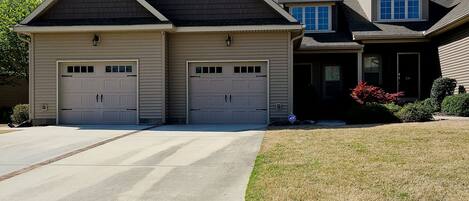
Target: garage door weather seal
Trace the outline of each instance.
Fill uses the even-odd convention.
[[[0,182],[7,180],[14,177],[28,172],[33,170],[50,164],[78,154],[97,147],[104,145],[109,143],[129,136],[134,135],[143,131],[152,129],[157,127],[159,126],[152,126],[147,128],[146,128],[128,133],[112,138],[96,143],[80,149],[73,151],[67,153],[48,160],[38,163],[32,165],[13,172],[0,176]]]

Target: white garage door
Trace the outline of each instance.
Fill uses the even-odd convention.
[[[190,123],[199,124],[217,123],[228,124],[244,123],[261,124],[267,123],[267,64],[264,62],[248,62],[244,63],[191,63],[189,67],[190,69],[189,97]]]
[[[59,100],[59,123],[64,124],[137,124],[137,70],[136,63],[132,62],[104,62],[102,63],[63,63],[60,65]]]

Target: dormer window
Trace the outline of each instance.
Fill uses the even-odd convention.
[[[331,6],[327,5],[322,5],[318,6],[296,6],[290,8],[290,12],[295,19],[297,19],[301,24],[305,25],[306,32],[328,32],[332,31],[331,20]]]
[[[378,12],[379,20],[386,21],[413,20],[417,20],[421,19],[421,0],[379,0],[379,7]]]

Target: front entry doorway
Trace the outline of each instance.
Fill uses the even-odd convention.
[[[398,62],[397,71],[397,91],[404,92],[404,97],[407,98],[416,99],[420,98],[420,53],[397,53],[397,64]]]

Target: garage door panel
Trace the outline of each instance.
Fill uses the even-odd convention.
[[[102,121],[103,123],[108,124],[118,124],[130,122],[136,122],[136,111],[129,111],[121,110],[123,111],[110,110],[108,111],[104,110],[102,116],[103,116]]]
[[[267,81],[265,63],[259,62],[248,62],[246,63],[199,63],[190,65],[189,96],[190,122],[195,124],[200,123],[267,123]],[[216,66],[224,69],[221,71],[207,71],[203,69],[207,67]]]
[[[241,108],[252,109],[250,108],[259,109],[265,109],[267,100],[265,95],[254,93],[250,94],[237,93],[233,94],[232,93],[231,107],[234,108]]]
[[[192,98],[191,105],[192,109],[197,109],[216,108],[224,108],[226,103],[225,100],[225,95],[227,94],[222,93],[212,94],[214,93],[210,94],[206,94],[194,95]]]
[[[225,123],[230,122],[230,112],[222,109],[220,110],[209,110],[201,111],[203,110],[195,111],[191,111],[191,115],[192,119],[191,123],[199,124],[208,123]]]
[[[62,107],[65,108],[97,108],[96,94],[95,93],[91,94],[71,93],[65,93],[62,100]]]
[[[224,92],[226,91],[226,87],[227,81],[222,79],[217,79],[211,78],[207,77],[209,78],[196,78],[192,79],[191,83],[193,84],[193,87],[191,87],[191,92],[199,92],[197,93],[206,92]]]
[[[235,110],[233,111],[232,112],[232,118],[233,116],[232,122],[237,123],[249,124],[250,123],[265,123],[265,118],[267,114],[266,111],[255,111],[257,110],[248,111],[244,110],[240,111]]]
[[[69,111],[61,111],[60,113],[61,123],[66,124],[99,124],[100,120],[99,122],[101,116],[100,111],[84,110],[85,111],[79,110],[71,110]]]
[[[84,64],[70,64],[62,63],[61,70],[62,75],[59,84],[60,95],[59,100],[59,122],[65,124],[133,124],[137,123],[137,77],[133,74],[135,63],[114,63],[98,62],[96,63],[91,62]],[[116,71],[113,67],[118,67]],[[74,68],[78,66],[82,66],[79,68]]]

